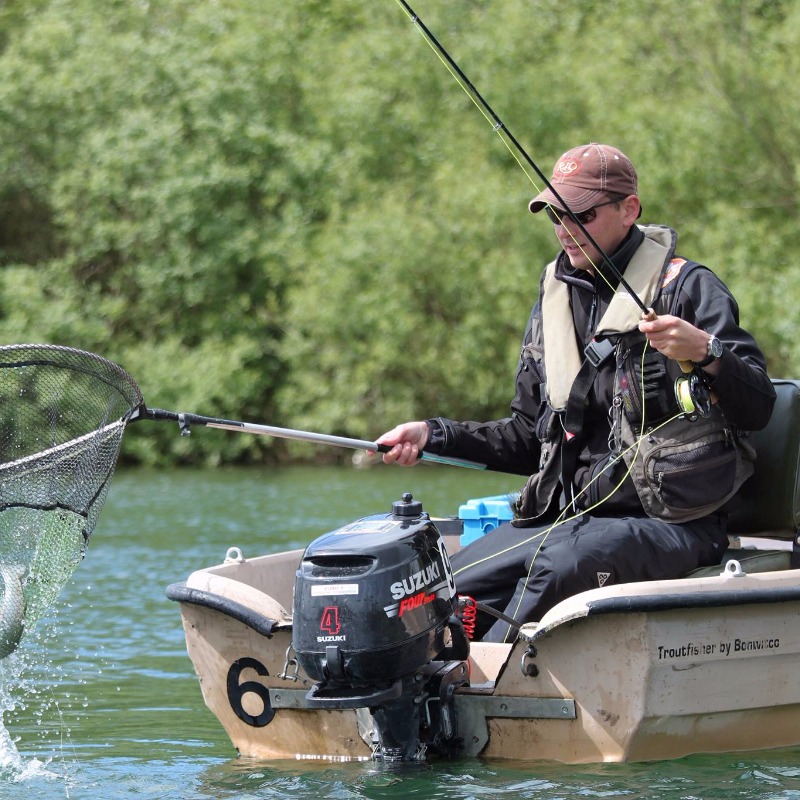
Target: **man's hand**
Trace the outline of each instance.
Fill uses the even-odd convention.
[[[423,421],[415,421],[402,424],[385,433],[378,439],[376,443],[391,446],[391,450],[383,454],[382,459],[385,464],[397,463],[402,466],[414,466],[419,460],[419,454],[427,442],[429,433],[428,425]]]
[[[643,321],[639,323],[639,330],[646,335],[650,345],[667,357],[676,361],[691,362],[700,362],[707,357],[710,334],[698,328],[681,318],[670,315],[663,315],[651,321]],[[719,361],[714,361],[705,370],[714,375],[719,368]]]

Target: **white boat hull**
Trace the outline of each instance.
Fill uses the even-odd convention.
[[[469,662],[470,685],[457,690],[455,702],[464,755],[521,760],[552,760],[570,763],[664,759],[695,753],[762,749],[800,744],[800,684],[795,678],[800,662],[800,570],[785,570],[747,575],[722,567],[718,576],[614,586],[583,593],[559,604],[536,626],[526,626],[514,645],[472,643]],[[223,611],[183,598],[181,609],[188,651],[196,669],[206,704],[217,717],[241,755],[258,758],[370,758],[369,716],[365,711],[309,709],[304,696],[313,683],[291,660],[291,623],[286,608],[291,606],[291,581],[302,551],[215,566],[192,574],[184,589],[223,598],[275,622],[269,637]]]

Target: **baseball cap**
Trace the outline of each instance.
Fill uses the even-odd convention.
[[[554,167],[551,183],[564,202],[560,202],[548,187],[529,202],[529,210],[535,214],[550,205],[562,210],[565,202],[573,212],[579,213],[588,209],[616,194],[627,196],[638,194],[638,180],[636,170],[628,157],[617,148],[605,144],[591,143],[570,149],[559,158]]]

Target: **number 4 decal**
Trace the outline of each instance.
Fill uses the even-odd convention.
[[[331,635],[335,635],[339,634],[341,627],[339,619],[339,610],[337,606],[328,606],[323,611],[320,622],[320,630],[321,630]]]

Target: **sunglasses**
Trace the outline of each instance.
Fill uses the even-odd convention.
[[[596,209],[603,206],[620,203],[622,199],[618,198],[601,203],[582,212],[573,212],[573,216],[582,225],[586,225],[594,221],[597,215]],[[547,215],[551,222],[556,225],[563,225],[563,218],[572,219],[568,212],[560,210],[548,205],[545,209]]]

